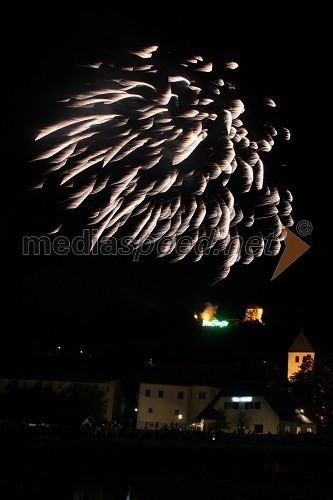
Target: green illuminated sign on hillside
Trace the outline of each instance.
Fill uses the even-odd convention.
[[[220,328],[228,326],[229,322],[225,320],[219,321],[216,319],[212,319],[214,320],[203,320],[203,326],[208,327],[220,327]]]

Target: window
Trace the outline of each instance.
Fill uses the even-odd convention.
[[[259,402],[246,402],[245,405],[245,409],[256,409],[260,410],[261,408],[261,403]]]
[[[201,399],[205,400],[206,398],[206,393],[204,392],[199,392],[199,399]]]
[[[296,356],[295,358],[295,362],[297,362],[298,364],[299,360],[299,356]]]
[[[178,392],[178,399],[183,399],[184,395],[183,391],[179,391],[181,392]]]
[[[109,387],[107,386],[105,390],[108,394],[109,391]]]
[[[239,409],[239,403],[235,402],[225,402],[224,405],[224,409]]]
[[[148,408],[148,413],[152,413],[153,412],[152,408]]]
[[[159,398],[163,398],[164,394],[164,391],[163,390],[159,390],[158,392],[158,396]]]
[[[255,424],[254,427],[254,432],[257,434],[262,434],[263,432],[263,424]]]
[[[146,397],[150,397],[150,390],[148,389],[145,390],[145,395]]]
[[[179,415],[179,411],[177,408],[175,411],[175,415]]]
[[[303,363],[304,363],[308,360],[308,356],[303,356]]]

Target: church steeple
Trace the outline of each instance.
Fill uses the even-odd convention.
[[[314,350],[310,343],[306,337],[303,331],[303,327],[301,325],[301,330],[290,347],[288,351],[288,380],[295,372],[299,371],[300,367],[308,355],[314,360],[315,354]]]

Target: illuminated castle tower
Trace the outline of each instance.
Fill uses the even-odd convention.
[[[262,308],[257,305],[251,305],[246,308],[245,315],[243,321],[246,322],[252,322],[256,321],[262,323],[263,308]]]
[[[310,356],[314,361],[315,353],[313,348],[304,334],[302,328],[300,332],[290,347],[288,351],[288,379],[290,379],[291,375],[299,371],[301,365],[305,360],[307,356]]]

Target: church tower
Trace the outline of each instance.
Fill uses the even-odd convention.
[[[290,380],[291,375],[299,371],[301,365],[305,360],[307,356],[311,356],[314,361],[315,354],[314,350],[304,333],[302,328],[300,332],[290,347],[288,351],[288,379]]]

